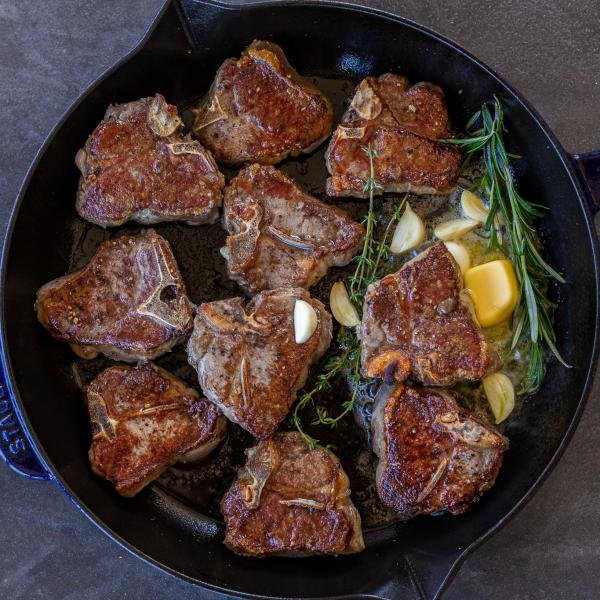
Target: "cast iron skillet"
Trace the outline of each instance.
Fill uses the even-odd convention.
[[[145,560],[177,576],[215,590],[257,597],[431,598],[443,591],[465,555],[505,522],[529,498],[564,450],[582,411],[593,374],[598,342],[598,244],[590,218],[600,199],[600,152],[570,158],[533,109],[490,69],[451,42],[409,21],[381,12],[332,3],[294,2],[263,2],[234,7],[213,1],[183,0],[177,5],[165,4],[149,34],[135,51],[104,75],[71,107],[44,145],[31,168],[13,211],[2,257],[2,374],[0,409],[0,445],[6,462],[27,477],[55,481],[84,513],[116,541]],[[495,487],[468,513],[458,517],[417,518],[407,523],[366,533],[366,550],[359,555],[335,558],[249,560],[234,556],[221,545],[222,525],[153,486],[132,500],[124,500],[91,472],[87,460],[89,426],[71,368],[73,358],[68,347],[55,343],[36,321],[32,307],[37,287],[70,268],[73,243],[82,226],[73,209],[78,175],[72,159],[110,103],[131,100],[160,91],[172,102],[186,106],[205,91],[222,59],[237,55],[254,38],[269,38],[282,45],[291,62],[302,74],[358,80],[367,75],[394,71],[407,75],[412,81],[429,80],[445,89],[454,123],[461,125],[485,101],[497,94],[505,104],[511,147],[527,158],[520,164],[519,185],[526,196],[543,199],[551,209],[540,225],[548,259],[567,276],[568,284],[550,291],[559,302],[555,325],[562,354],[574,368],[567,370],[552,362],[542,389],[528,401],[506,432],[512,444]]]

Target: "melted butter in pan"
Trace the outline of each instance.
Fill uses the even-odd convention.
[[[335,452],[351,480],[352,498],[361,515],[364,530],[383,527],[398,521],[398,515],[379,501],[374,480],[376,460],[370,448],[370,422],[373,398],[377,388],[374,383],[361,388],[357,410],[342,421],[335,430],[325,427],[308,426],[307,430],[325,444],[335,444]],[[245,460],[244,449],[255,444],[251,436],[234,424],[228,423],[228,438],[207,460],[196,465],[176,465],[168,470],[154,483],[207,517],[220,520],[219,502]],[[218,251],[227,236],[219,223],[195,227],[179,224],[168,223],[155,226],[156,231],[170,241],[192,301],[196,303],[242,295],[241,291],[226,275],[225,262]],[[324,189],[327,174],[324,162],[326,143],[310,155],[287,161],[278,166],[296,180],[302,189],[325,202],[340,206],[359,222],[364,217],[368,204],[365,200],[327,198]],[[427,240],[419,249],[401,256],[391,256],[386,266],[386,272],[396,271],[408,260],[434,242],[433,229],[437,223],[460,216],[460,189],[449,196],[410,196],[411,207],[425,220],[427,227]],[[69,259],[69,270],[80,268],[90,259],[101,242],[112,236],[139,231],[142,227],[132,224],[111,231],[92,226],[74,216],[72,224],[72,250]],[[198,389],[197,376],[187,362],[185,346],[180,346],[155,362]],[[338,121],[355,84],[346,80],[314,79],[315,83],[333,100]],[[77,388],[83,386],[112,362],[102,357],[88,361],[73,356],[72,377]],[[454,390],[463,404],[489,417],[489,408],[479,385],[459,385]],[[334,282],[351,274],[356,266],[352,262],[348,267],[331,269],[323,280],[311,289],[311,294],[328,304],[329,292]],[[473,265],[499,257],[486,251],[486,240],[472,232],[460,240],[469,250]],[[338,414],[342,404],[349,396],[349,386],[341,376],[332,386],[332,391],[320,399],[332,414]],[[376,199],[375,207],[378,212],[378,236],[382,233],[393,209],[402,199],[403,195],[390,194]],[[484,332],[497,349],[502,349],[513,333],[506,322]],[[463,173],[459,185],[467,188],[481,173],[480,166],[476,164]],[[523,367],[524,359],[518,359],[506,365],[504,370],[515,376]],[[307,389],[313,384],[320,367],[315,366],[307,383]],[[313,418],[308,409],[303,415],[306,424]],[[229,179],[234,171],[225,170]]]

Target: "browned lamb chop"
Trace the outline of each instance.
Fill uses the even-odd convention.
[[[126,235],[103,242],[90,261],[83,269],[51,281],[38,290],[35,308],[40,322],[58,340],[69,343],[75,352],[84,358],[94,358],[99,352],[118,360],[131,361],[152,359],[168,351],[188,334],[193,325],[193,311],[181,276],[169,243],[151,229],[137,235]]]
[[[364,228],[340,209],[326,204],[302,192],[291,178],[273,167],[254,164],[242,170],[230,183],[226,189],[224,203],[224,225],[229,234],[222,252],[227,261],[228,275],[250,293],[281,287],[310,287],[323,277],[330,266],[342,266],[348,264],[360,246],[364,235]]]
[[[351,103],[334,133],[326,153],[326,163],[331,176],[327,182],[327,193],[332,196],[345,196],[368,197],[368,192],[364,191],[365,180],[369,177],[369,158],[361,147],[367,146],[378,153],[374,163],[375,177],[383,185],[383,191],[396,192],[410,191],[417,194],[447,194],[455,188],[461,165],[461,153],[455,146],[443,145],[437,140],[450,137],[450,125],[444,95],[441,89],[429,83],[421,83],[411,86],[405,77],[388,73],[378,77],[367,77],[357,87]]]
[[[408,262],[400,271],[386,276],[368,287],[365,299],[361,328],[363,373],[367,376],[403,382],[411,373],[425,384],[449,386],[461,380],[476,381],[501,367],[499,358],[484,336],[476,320],[470,298],[464,290],[460,268],[443,242],[439,242]]]
[[[235,298],[202,304],[198,307],[193,330],[188,346],[188,361],[198,372],[200,385],[206,397],[219,406],[226,416],[256,437],[262,439],[270,436],[288,413],[298,391],[305,383],[310,365],[322,356],[331,343],[332,319],[322,303],[311,297],[306,290],[298,288],[282,288],[276,290],[261,292],[246,307],[242,298]],[[294,314],[297,299],[312,305],[317,317],[316,329],[305,343],[295,343]]]
[[[94,472],[110,481],[122,496],[134,496],[172,463],[198,461],[207,456],[225,437],[226,420],[215,406],[207,401],[173,375],[151,363],[146,363],[133,367],[114,366],[103,371],[86,387],[85,392],[93,436],[89,457]]]
[[[218,162],[231,166],[254,162],[265,164],[275,164],[290,155],[295,156],[303,152],[310,152],[331,134],[333,119],[332,104],[316,87],[297,73],[288,62],[281,48],[273,43],[264,41],[254,41],[242,54],[239,59],[231,58],[225,61],[219,69],[209,92],[197,110],[193,133],[205,147],[210,149]]]
[[[283,555],[294,556],[317,554],[344,554],[358,552],[364,549],[360,517],[350,498],[349,480],[336,457],[330,452],[319,449],[311,450],[298,432],[280,432],[247,451],[247,462],[221,502],[221,508],[226,524],[225,544],[234,552],[247,556]]]
[[[383,502],[408,517],[441,511],[457,514],[463,512],[493,485],[502,463],[504,453],[508,447],[508,441],[493,427],[460,408],[450,394],[442,390],[430,388],[415,389],[398,383],[393,389],[389,386],[379,392],[372,418],[373,448],[379,459],[376,475],[378,493]]]
[[[102,122],[96,128],[77,155],[76,162],[82,174],[76,201],[76,209],[81,217],[100,226],[117,226],[129,220],[150,224],[165,221],[184,221],[190,224],[211,223],[217,221],[224,180],[211,155],[200,143],[182,135],[182,124],[175,106],[169,104],[158,94],[153,97],[109,107]]]

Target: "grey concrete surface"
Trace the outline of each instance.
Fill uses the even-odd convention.
[[[90,81],[119,59],[140,37],[163,0],[0,0],[0,117],[3,142],[0,152],[0,234],[4,234],[5,221],[23,176],[39,145],[59,117]],[[501,73],[530,99],[555,131],[567,149],[574,152],[600,148],[600,8],[598,0],[559,1],[509,0],[447,0],[438,4],[414,0],[373,0],[362,4],[386,8],[431,27],[459,42]],[[452,599],[588,599],[600,597],[600,484],[599,473],[600,386],[597,380],[579,429],[561,462],[526,509],[466,561],[445,598]],[[211,598],[215,597],[152,569],[121,550],[82,516],[54,485],[27,481],[0,465],[0,597],[16,599]]]

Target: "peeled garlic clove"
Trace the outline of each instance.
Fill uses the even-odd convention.
[[[441,223],[434,228],[434,235],[438,238],[445,241],[456,239],[467,233],[479,225],[479,222],[473,219],[456,219]]]
[[[343,282],[339,281],[332,286],[330,294],[330,305],[331,311],[335,319],[342,325],[348,327],[353,327],[359,324],[360,320],[356,309],[350,300],[345,286]]]
[[[459,243],[451,241],[444,242],[447,249],[454,258],[458,264],[463,274],[471,266],[471,261],[469,253],[465,246]]]
[[[421,218],[412,210],[411,206],[407,203],[405,210],[396,227],[390,246],[391,252],[398,254],[406,252],[415,248],[422,244],[425,238],[425,226]]]
[[[302,344],[309,340],[315,331],[317,326],[317,315],[315,310],[311,304],[303,300],[297,299],[294,306],[294,324],[295,342],[298,344]]]
[[[481,198],[469,190],[464,190],[461,195],[461,205],[463,213],[469,218],[477,221],[481,223],[485,223],[488,217],[489,211],[485,206]]]
[[[515,394],[514,387],[508,376],[503,373],[498,372],[488,376],[482,380],[484,390],[492,411],[494,415],[496,424],[500,423],[508,417],[514,408],[515,404]]]
[[[87,155],[84,149],[80,148],[76,154],[75,159],[75,163],[81,173],[85,175],[85,164],[87,159]]]

